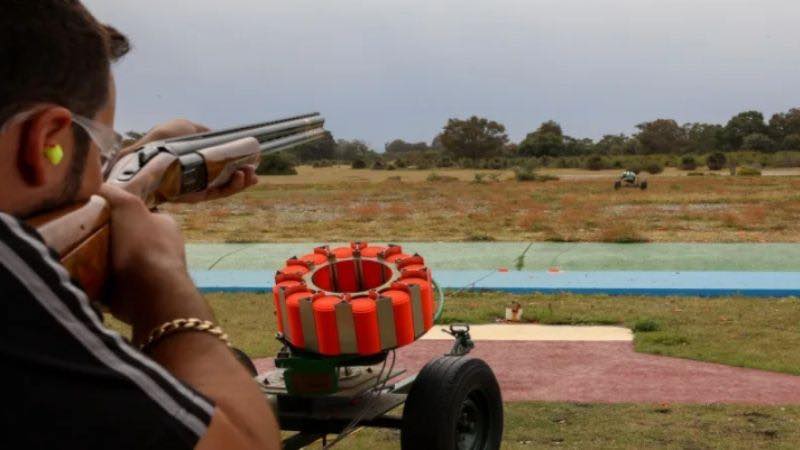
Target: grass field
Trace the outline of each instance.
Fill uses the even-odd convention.
[[[635,329],[654,331],[635,331],[635,346],[638,351],[800,374],[800,301],[793,299],[768,300],[741,298],[704,299],[700,298],[606,297],[563,294],[514,296],[523,305],[527,319],[546,324],[621,324]],[[503,449],[571,448],[635,449],[652,448],[698,449],[724,448],[731,449],[792,449],[800,447],[800,407],[782,407],[727,405],[667,405],[583,404],[523,402],[506,404]],[[276,332],[271,305],[263,296],[250,294],[216,294],[207,296],[232,341],[256,356],[271,356],[278,349],[272,335]],[[500,316],[509,299],[508,294],[464,292],[449,296],[442,322],[486,323]],[[399,435],[395,431],[362,429],[341,444],[341,448],[367,450],[399,450]]]
[[[792,298],[768,300],[747,298],[723,298],[594,296],[567,294],[544,295],[513,295],[523,306],[526,320],[548,324],[611,324],[627,326],[635,331],[635,347],[637,351],[796,374],[800,374],[800,300]],[[278,351],[278,343],[273,338],[276,331],[272,302],[257,294],[212,294],[207,296],[224,328],[229,334],[233,343],[255,357],[272,356]],[[504,314],[504,308],[511,300],[508,294],[463,292],[448,296],[441,322],[490,323]]]
[[[511,450],[552,448],[589,449],[795,449],[800,445],[800,407],[777,407],[726,405],[651,405],[538,403],[506,403],[505,408],[505,427],[502,448]],[[399,450],[399,434],[394,431],[363,429],[342,442],[341,448],[356,450]]]
[[[547,295],[537,294],[511,296],[501,293],[462,292],[448,295],[441,322],[491,323],[503,316],[505,307],[512,299],[522,303],[525,320],[547,324],[604,324],[621,325],[634,329],[634,344],[637,351],[800,375],[800,302],[797,298],[763,299],[732,297],[708,298],[576,295],[572,294]],[[263,294],[244,294],[210,294],[206,296],[213,308],[219,322],[229,335],[232,343],[254,357],[274,356],[280,344],[273,338],[277,330],[271,301]],[[110,318],[109,325],[127,335],[126,327]]]
[[[295,241],[466,241],[499,240],[636,242],[800,242],[800,179],[794,171],[774,171],[785,176],[740,177],[718,176],[689,177],[673,168],[658,176],[649,175],[649,190],[627,189],[613,191],[612,184],[617,171],[592,172],[572,169],[542,171],[561,177],[558,181],[521,183],[509,179],[510,172],[466,170],[423,171],[409,170],[383,171],[301,167],[297,176],[262,177],[262,184],[231,198],[197,205],[167,205],[164,209],[178,217],[188,241],[244,242]],[[474,182],[475,173],[496,174],[498,181]]]
[[[513,296],[524,306],[526,319],[546,324],[620,324],[635,329],[635,346],[638,351],[790,373],[800,374],[800,300],[792,298],[770,300],[746,298],[628,297],[585,296],[565,294]],[[582,404],[524,402],[505,404],[504,449],[567,448],[641,449],[646,448],[703,449],[719,448],[734,449],[770,448],[791,449],[800,447],[800,406],[782,407],[727,405],[672,405]],[[206,296],[233,343],[255,357],[272,356],[278,349],[272,303],[262,294],[212,294]],[[499,317],[510,300],[508,294],[463,292],[449,295],[442,322],[486,323]],[[363,429],[342,443],[341,448],[371,450],[400,449],[397,432]],[[125,327],[112,320],[111,326],[125,333]]]
[[[188,241],[230,242],[375,240],[380,241],[463,241],[496,240],[639,242],[800,242],[800,173],[790,170],[764,171],[763,177],[692,176],[670,169],[649,179],[649,190],[611,189],[618,171],[542,170],[559,181],[518,183],[509,171],[453,170],[423,171],[381,171],[300,167],[298,176],[261,177],[261,185],[227,200],[195,205],[169,205],[165,208],[179,218]],[[634,328],[637,351],[800,375],[800,301],[793,299],[586,296],[565,294],[514,296],[524,306],[526,320],[549,324],[616,324]],[[800,406],[578,404],[523,402],[506,404],[503,449],[566,448],[642,449],[646,448],[705,449],[800,448]],[[278,349],[272,303],[260,294],[212,294],[207,297],[233,343],[255,357],[273,356]],[[510,299],[506,293],[450,293],[442,322],[487,323],[499,318]],[[373,450],[400,449],[397,432],[362,429],[342,444],[340,448]],[[124,332],[124,326],[112,321],[112,326]],[[485,174],[477,183],[475,173]]]

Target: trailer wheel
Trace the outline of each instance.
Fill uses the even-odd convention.
[[[648,186],[648,184],[646,180],[641,182],[640,187],[641,190],[646,190]]]
[[[500,390],[496,379],[491,369],[483,360],[469,357],[444,356],[428,363],[418,375],[412,386],[405,403],[401,433],[401,448],[405,450],[418,449],[443,450],[499,450],[503,429],[503,408]]]
[[[238,361],[243,365],[250,375],[254,377],[258,375],[257,369],[249,356],[245,352],[238,348],[232,347],[231,349]]]
[[[620,189],[622,185],[620,181],[615,181],[614,185],[614,189],[616,190]]]

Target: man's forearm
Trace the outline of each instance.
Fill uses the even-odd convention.
[[[147,297],[147,301],[128,300],[134,304],[131,320],[134,344],[140,346],[147,338],[152,331],[163,324],[176,319],[182,319],[194,318],[215,322],[212,310],[197,290],[188,274],[185,270],[174,270],[172,275],[159,280],[147,280],[147,286],[153,286],[152,290],[145,287],[135,295],[142,297]]]
[[[279,448],[279,433],[276,421],[265,398],[255,383],[224,342],[209,333],[193,331],[183,331],[165,337],[151,348],[150,356],[178,378],[194,387],[215,402],[219,410],[223,412],[238,431],[249,441],[261,448]],[[135,342],[141,344],[155,327],[178,318],[196,318],[215,322],[211,309],[187,277],[178,277],[170,284],[172,289],[159,289],[161,299],[151,299],[147,304],[156,305],[150,312],[137,313],[133,325]]]
[[[151,356],[177,377],[191,385],[210,398],[217,404],[217,408],[226,414],[232,424],[257,448],[279,448],[279,433],[277,423],[263,395],[255,383],[227,346],[216,337],[206,333],[196,332],[182,332],[167,337],[153,348]]]

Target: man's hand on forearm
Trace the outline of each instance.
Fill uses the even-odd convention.
[[[112,289],[110,297],[111,314],[132,325],[135,344],[141,344],[155,328],[174,319],[191,318],[214,321],[213,314],[207,303],[194,286],[186,267],[183,239],[175,222],[168,216],[150,212],[140,199],[113,186],[105,185],[100,192],[111,204],[111,251]],[[215,448],[279,448],[279,432],[275,419],[258,387],[224,342],[210,334],[197,331],[182,331],[164,337],[152,346],[151,357],[178,378],[191,385],[213,400],[217,406],[206,438],[201,439],[200,447]]]
[[[255,166],[247,165],[235,171],[228,182],[224,185],[216,188],[207,189],[203,191],[182,196],[176,201],[187,203],[194,203],[222,198],[230,196],[258,183]]]
[[[173,119],[169,121],[155,126],[138,140],[121,151],[117,158],[130,153],[144,145],[151,142],[174,138],[210,131],[208,127],[185,119]],[[187,203],[194,203],[228,197],[256,184],[258,180],[254,166],[245,166],[233,173],[228,183],[222,186],[186,195],[176,201]]]

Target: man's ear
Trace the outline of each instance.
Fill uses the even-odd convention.
[[[38,187],[47,183],[50,174],[52,174],[59,164],[66,164],[58,159],[68,160],[70,158],[47,158],[46,150],[57,145],[61,146],[64,151],[70,151],[73,140],[72,131],[72,116],[69,110],[58,105],[41,110],[29,118],[21,126],[20,142],[18,163],[20,171],[25,182],[34,187]]]

